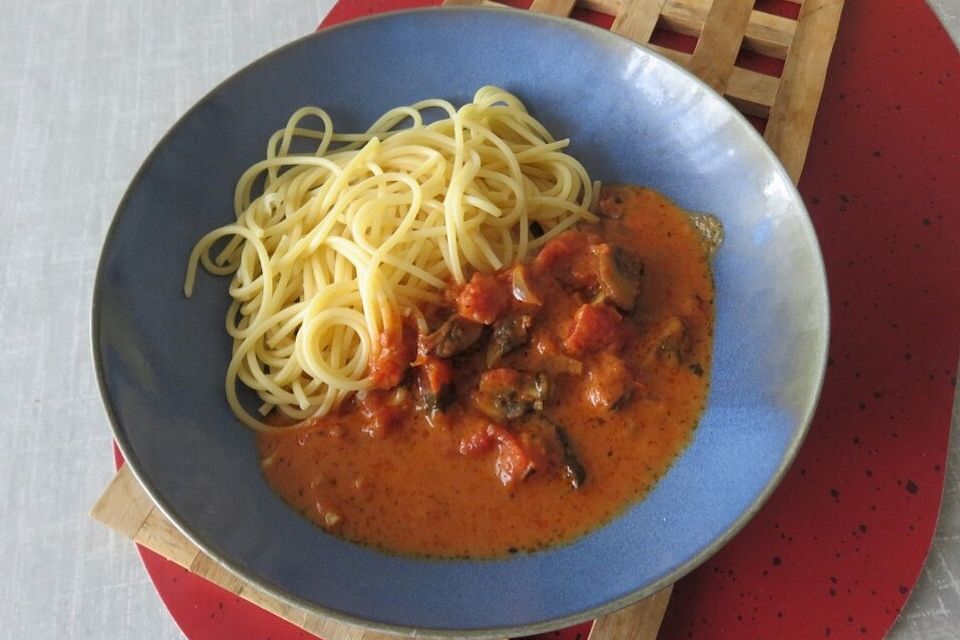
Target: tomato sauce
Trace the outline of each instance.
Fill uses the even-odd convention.
[[[550,241],[530,262],[492,274],[481,274],[449,294],[451,308],[436,316],[429,335],[398,336],[380,352],[401,355],[376,358],[371,376],[387,382],[305,429],[258,435],[259,462],[267,482],[285,501],[318,525],[349,540],[394,552],[437,557],[495,557],[568,542],[607,522],[646,494],[690,440],[706,401],[711,358],[714,294],[708,247],[688,214],[651,189],[616,185],[602,190],[599,223],[571,230]]]

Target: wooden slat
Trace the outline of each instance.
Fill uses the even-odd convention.
[[[399,636],[383,634],[350,625],[346,625],[324,616],[308,613],[300,627],[326,640],[398,640]]]
[[[772,106],[764,137],[783,164],[794,181],[798,181],[804,164],[814,121],[821,97],[830,56],[836,36],[844,0],[808,0],[801,7],[794,41],[786,59],[777,95]]]
[[[779,80],[773,77],[737,67],[731,73],[725,95],[739,108],[746,113],[760,117],[767,117],[776,94]],[[629,4],[627,17],[618,16],[611,30],[641,43],[646,42],[652,29],[649,24],[658,5],[666,6],[671,0],[626,0]],[[690,54],[655,45],[647,45],[648,47],[680,65],[687,66],[691,58]],[[445,0],[444,5],[497,4],[492,2],[480,0]],[[616,7],[620,8],[620,2],[616,1]],[[640,13],[633,13],[634,8]]]
[[[623,0],[620,8],[611,27],[611,31],[642,44],[648,43],[661,13],[665,0]]]
[[[154,505],[135,477],[125,465],[114,477],[91,511],[91,517],[130,539],[134,537],[154,508]]]
[[[587,640],[655,640],[658,634],[661,623],[672,592],[672,584],[636,604],[598,619],[594,624]]]
[[[699,38],[708,16],[712,0],[684,0],[682,1],[670,1],[664,8],[658,26],[663,29],[681,34]]]
[[[768,117],[780,83],[779,78],[770,76],[738,67],[735,67],[730,77],[725,96],[739,109],[745,113],[763,118]]]
[[[702,31],[688,66],[689,70],[720,93],[725,92],[739,52],[753,5],[753,0],[714,0],[708,14]]]
[[[503,8],[511,9],[511,6],[492,0],[443,0],[443,6],[481,6]]]
[[[686,67],[690,60],[691,54],[679,51],[658,45],[652,44],[647,44],[646,46],[653,51],[659,54],[681,66]]]
[[[302,608],[288,605],[282,602],[251,584],[245,582],[238,596],[253,604],[271,612],[283,619],[301,628],[307,629],[310,620],[315,617],[320,617]],[[341,629],[344,625],[334,620],[332,624],[337,625],[328,635],[320,636],[331,640],[343,640],[336,635],[338,631],[346,633],[346,629]],[[351,632],[355,627],[348,627]]]
[[[780,59],[785,59],[796,26],[796,21],[759,11],[752,11],[743,40],[743,48],[764,55]],[[657,26],[664,29],[685,35],[699,37],[706,20],[712,0],[665,0]],[[621,7],[625,6],[621,0],[580,0],[578,6],[615,16],[622,14]]]
[[[347,627],[327,617],[312,614],[308,614],[300,626],[305,630],[321,638],[335,640],[373,640],[379,636],[371,632],[366,632],[361,629],[352,627]]]
[[[566,17],[570,15],[577,0],[533,0],[530,10],[535,12],[558,16]]]
[[[606,14],[612,16],[617,16],[620,12],[621,0],[580,0],[576,3],[578,7]]]
[[[513,9],[509,5],[493,0],[443,0],[442,6],[481,6],[502,8]]]
[[[744,49],[764,55],[783,60],[786,56],[795,33],[797,21],[790,19],[759,11],[753,11],[745,33],[743,45]]]
[[[781,59],[786,56],[796,25],[795,21],[759,11],[751,11],[749,17],[743,40],[744,49]],[[670,0],[665,4],[659,25],[663,28],[683,34],[699,38],[712,4],[712,0]]]
[[[200,552],[158,509],[154,508],[142,526],[133,538],[135,542],[159,553],[168,559],[185,568],[189,569],[196,560]]]
[[[243,580],[231,572],[205,553],[199,552],[189,568],[192,573],[196,574],[220,586],[235,595],[239,595],[245,584]]]
[[[340,622],[296,606],[290,606],[251,585],[202,552],[156,508],[127,465],[120,469],[90,512],[95,519],[134,541],[198,575],[276,615],[327,640],[397,640],[397,636],[384,635]]]
[[[349,625],[343,625],[330,618],[315,614],[308,614],[306,619],[300,627],[326,640],[398,640],[400,636],[384,634]]]
[[[650,14],[659,7],[659,14],[654,20],[654,26],[685,35],[700,37],[712,0],[581,0],[574,5],[615,16],[611,30],[643,44],[649,41],[653,28],[649,26]],[[785,59],[795,31],[797,21],[754,10],[750,15],[743,41],[743,49],[779,59]],[[444,0],[443,6],[470,6],[477,5],[507,7],[501,3],[490,0]],[[636,28],[633,24],[642,25]]]

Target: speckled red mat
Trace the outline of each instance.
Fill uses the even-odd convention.
[[[960,56],[930,10],[920,0],[872,2],[847,0],[800,188],[821,241],[828,272],[832,313],[830,360],[821,402],[808,439],[785,481],[759,515],[726,548],[676,585],[660,639],[882,638],[902,607],[920,571],[936,524],[944,479],[944,468],[960,341]],[[145,550],[142,559],[175,619],[191,640],[221,638],[282,640],[310,635]],[[325,22],[325,26],[361,15],[436,2],[356,0],[339,2]],[[585,638],[588,624],[541,637]],[[582,13],[577,15],[608,27],[609,21]]]

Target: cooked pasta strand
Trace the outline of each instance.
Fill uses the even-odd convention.
[[[444,100],[427,100],[388,111],[364,133],[335,133],[329,114],[316,107],[302,107],[268,141],[265,157],[242,174],[234,193],[235,220],[202,236],[190,256],[184,286],[185,296],[193,295],[198,265],[215,275],[232,275],[226,328],[233,340],[233,353],[226,371],[225,390],[229,406],[241,421],[255,430],[274,429],[244,409],[237,394],[238,382],[254,390],[261,398],[260,416],[277,410],[299,423],[330,412],[353,393],[370,389],[369,366],[380,348],[380,335],[398,329],[403,317],[425,329],[424,309],[442,303],[445,286],[464,283],[476,270],[490,272],[527,257],[529,252],[579,221],[596,219],[589,211],[597,190],[580,163],[562,151],[569,141],[554,139],[516,97],[497,87],[482,87],[471,102],[458,109]],[[533,241],[528,226],[537,221],[544,235]],[[427,111],[444,116],[428,123]]]

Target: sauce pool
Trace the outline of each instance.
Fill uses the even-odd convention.
[[[689,215],[657,192],[639,187],[615,186],[602,190],[600,222],[554,238],[527,266],[520,293],[516,269],[477,279],[451,294],[456,319],[483,333],[477,341],[451,356],[437,357],[447,345],[419,335],[419,352],[398,386],[351,403],[307,428],[258,435],[257,448],[265,481],[290,505],[318,525],[348,540],[399,553],[448,558],[488,558],[570,542],[603,524],[643,497],[688,443],[706,404],[712,347],[714,292],[708,252]],[[509,321],[522,341],[491,359],[491,350]],[[507,301],[498,287],[513,293]]]

